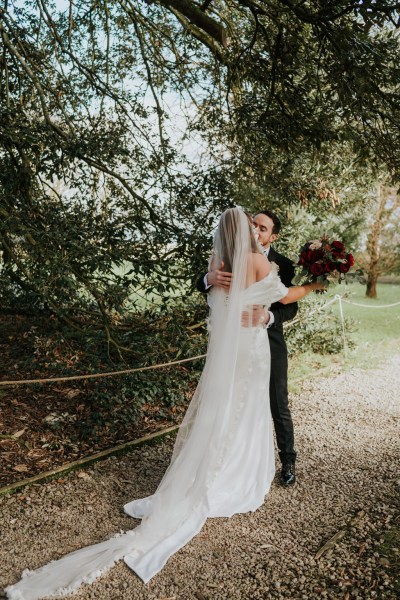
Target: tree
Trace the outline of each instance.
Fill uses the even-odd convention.
[[[290,174],[291,166],[299,157],[316,155],[319,162],[330,162],[331,155],[346,142],[361,163],[380,161],[387,165],[391,174],[398,171],[397,147],[399,143],[399,89],[397,67],[392,59],[399,53],[397,28],[399,20],[397,3],[332,2],[298,3],[289,1],[261,2],[244,0],[229,3],[229,12],[224,10],[228,3],[218,3],[213,14],[228,24],[231,51],[220,59],[227,66],[228,118],[218,104],[206,113],[207,123],[218,124],[218,129],[224,132],[224,140],[230,140],[229,149],[239,166],[248,166],[253,174],[259,172],[266,181],[275,182]],[[294,201],[298,190],[285,186],[291,197]],[[235,8],[240,10],[240,18],[235,18]],[[311,175],[307,187],[314,187]]]
[[[324,208],[331,202],[332,186],[320,187],[320,172],[329,173],[332,154],[345,146],[362,162],[378,156],[392,173],[399,167],[399,49],[397,4],[383,1],[299,3],[284,1],[230,0],[198,3],[188,0],[149,2],[79,0],[62,10],[48,0],[37,0],[19,5],[6,1],[0,11],[1,58],[0,193],[2,265],[1,283],[11,296],[45,306],[76,327],[103,327],[110,342],[112,328],[123,316],[134,291],[165,296],[181,288],[185,294],[190,276],[196,273],[209,245],[216,214],[232,202],[241,200],[241,190],[253,178],[265,190],[274,188],[281,203],[314,197],[329,189]],[[199,149],[196,156],[186,150],[191,142]]]
[[[400,205],[400,197],[397,189],[389,185],[386,181],[382,180],[377,182],[375,203],[371,212],[370,227],[367,239],[366,250],[365,254],[362,258],[367,278],[366,296],[372,298],[377,298],[377,283],[379,275],[399,271],[400,265],[399,237]]]
[[[80,3],[73,15],[58,13],[46,1],[0,13],[3,43],[1,103],[1,212],[0,239],[3,261],[2,282],[19,304],[22,297],[50,309],[74,327],[102,326],[111,341],[111,329],[123,315],[125,306],[132,308],[132,290],[165,296],[189,276],[208,242],[212,211],[227,203],[227,190],[222,169],[210,164],[202,166],[188,160],[170,140],[168,117],[156,91],[167,94],[171,88],[168,79],[160,76],[161,67],[148,63],[143,44],[150,44],[151,30],[142,35],[140,18],[133,22],[126,11],[114,25],[120,33],[117,48],[112,47],[111,36],[105,44],[102,37],[112,19],[117,20],[119,15],[110,13],[106,3],[96,13],[88,3]],[[173,74],[173,86],[179,87],[179,76]],[[130,23],[137,35],[132,46]],[[128,88],[128,76],[133,71],[136,75]],[[172,27],[165,25],[169,38],[173,39]],[[163,18],[159,21],[159,35],[162,36]],[[209,196],[215,198],[212,207],[206,202]],[[200,252],[193,255],[195,245]],[[60,181],[62,192],[56,189]]]

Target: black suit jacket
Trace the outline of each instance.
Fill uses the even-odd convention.
[[[293,303],[285,305],[279,302],[275,302],[271,306],[269,310],[274,314],[274,324],[268,330],[271,352],[271,359],[279,359],[287,356],[287,350],[286,343],[284,339],[283,328],[283,323],[294,318],[298,311],[298,307],[297,303]],[[269,262],[275,262],[279,268],[279,275],[283,284],[287,287],[291,287],[295,272],[293,262],[283,255],[279,253],[271,246],[268,255]]]
[[[297,303],[284,305],[279,302],[275,302],[271,306],[269,310],[274,314],[274,324],[267,329],[270,341],[271,355],[271,359],[284,359],[287,355],[287,350],[286,343],[284,339],[283,328],[283,323],[294,318],[298,309]],[[271,262],[275,262],[279,268],[279,275],[284,285],[288,287],[292,285],[292,280],[295,274],[293,263],[286,257],[275,250],[271,246],[269,251],[268,258]],[[208,291],[204,287],[204,275],[198,279],[196,285],[197,289],[204,294]]]

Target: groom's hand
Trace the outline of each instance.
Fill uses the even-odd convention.
[[[213,269],[207,273],[207,281],[209,286],[215,286],[220,287],[227,291],[229,291],[231,283],[232,278],[232,274],[221,270],[225,264],[221,261],[218,269]]]
[[[255,327],[259,325],[264,325],[268,324],[270,317],[268,310],[264,307],[257,305],[253,305],[249,310],[243,311],[242,314],[241,323],[243,327]]]

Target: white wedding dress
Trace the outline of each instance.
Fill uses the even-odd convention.
[[[230,307],[229,298],[220,290],[212,290],[211,331],[206,363],[197,389],[178,434],[171,463],[155,494],[147,498],[133,501],[124,507],[125,513],[143,520],[138,527],[119,536],[74,552],[33,572],[26,571],[20,581],[6,589],[7,597],[13,600],[36,600],[45,596],[60,596],[73,592],[82,582],[91,582],[121,558],[146,583],[162,569],[168,559],[199,532],[208,517],[229,517],[236,513],[255,511],[263,502],[274,476],[274,450],[269,398],[270,355],[267,329],[261,326],[250,328],[241,327],[237,317],[246,306],[257,304],[267,306],[287,295],[287,290],[274,269],[268,276],[240,291],[238,304]]]

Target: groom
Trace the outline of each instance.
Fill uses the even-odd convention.
[[[282,467],[280,480],[285,487],[295,484],[295,467],[296,453],[294,447],[294,437],[293,424],[288,403],[288,354],[283,332],[283,322],[293,319],[297,312],[297,304],[283,304],[276,302],[267,310],[263,308],[254,308],[252,318],[253,326],[262,321],[267,328],[269,336],[271,355],[270,398],[271,410]],[[253,219],[253,223],[258,235],[258,239],[262,246],[265,254],[271,262],[275,262],[279,268],[279,275],[284,285],[289,287],[295,274],[293,263],[286,257],[278,253],[271,245],[278,237],[281,227],[281,223],[277,215],[271,211],[265,210],[257,214]],[[231,274],[217,269],[209,272],[197,281],[197,289],[201,292],[206,292],[214,285],[230,290]]]

